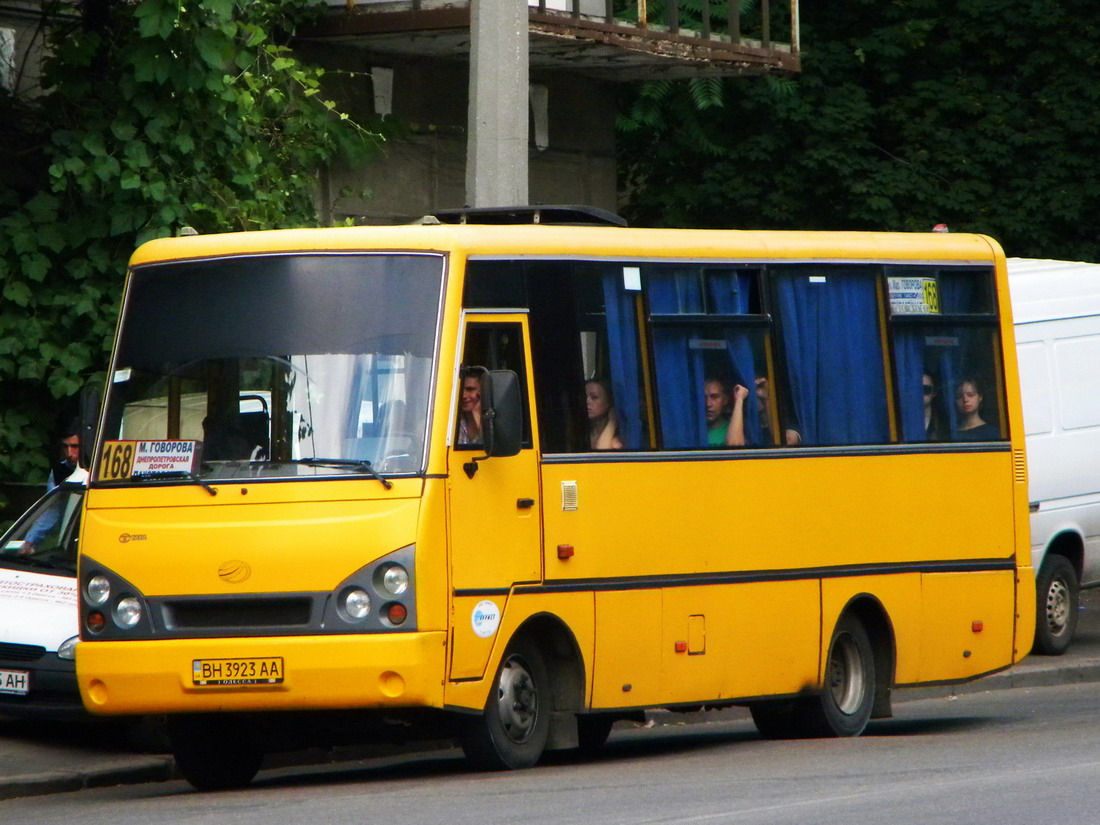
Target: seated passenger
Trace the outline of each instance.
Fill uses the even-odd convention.
[[[996,440],[1000,438],[999,427],[984,420],[981,415],[982,396],[979,385],[975,379],[968,377],[958,382],[956,394],[956,407],[958,418],[958,436],[960,440],[975,441]]]
[[[770,392],[769,382],[767,376],[759,376],[754,381],[758,402],[758,410],[764,445],[771,445],[775,443],[771,436],[771,424],[769,408]],[[784,430],[784,446],[797,446],[801,444],[802,438],[801,433],[796,429],[789,427]]]
[[[923,410],[924,420],[924,430],[925,440],[931,442],[943,440],[943,429],[938,407],[935,403],[938,395],[934,379],[929,373],[925,372],[922,377]]]
[[[613,403],[610,387],[605,380],[593,379],[586,382],[585,389],[590,448],[596,450],[622,449],[623,443],[619,433],[619,424],[618,415]]]
[[[482,415],[482,369],[473,367],[463,367],[460,372],[461,393],[459,403],[458,429],[456,445],[473,445],[482,443],[482,431],[481,427]]]
[[[707,428],[707,444],[711,447],[739,447],[745,445],[744,422],[744,404],[748,394],[748,389],[740,384],[736,385],[730,390],[724,382],[714,378],[708,378],[704,384],[704,397]]]

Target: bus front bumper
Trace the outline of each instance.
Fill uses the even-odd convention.
[[[442,707],[446,635],[443,631],[399,634],[164,640],[121,642],[82,642],[77,645],[77,677],[84,704],[93,713],[111,715],[230,711]]]

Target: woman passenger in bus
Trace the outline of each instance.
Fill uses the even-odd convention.
[[[983,399],[977,380],[968,377],[960,381],[957,386],[956,397],[956,407],[958,418],[958,436],[960,440],[969,441],[977,441],[994,440],[1000,437],[999,430],[995,425],[985,421],[981,416],[981,407]]]
[[[471,367],[463,367],[460,372],[461,392],[459,403],[458,430],[456,444],[461,445],[481,444],[482,440],[481,422],[482,418],[482,385],[481,381],[483,369]]]
[[[611,391],[607,382],[601,379],[591,379],[585,383],[586,405],[589,433],[590,449],[598,450],[622,449],[623,443],[619,433],[619,424],[618,415],[613,403]]]

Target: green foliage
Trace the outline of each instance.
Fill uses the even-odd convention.
[[[689,86],[669,83],[628,92],[621,108],[621,169],[629,205],[624,211],[637,224],[753,228],[851,229],[926,231],[944,221],[955,231],[985,232],[999,239],[1010,255],[1100,260],[1100,241],[1090,223],[1100,209],[1100,86],[1093,82],[1100,59],[1100,14],[1088,0],[908,0],[904,3],[875,0],[840,0],[827,4],[802,4],[803,73],[795,78],[741,78],[726,80],[722,107],[699,107]]]
[[[72,412],[72,398],[89,375],[105,369],[127,260],[136,245],[189,225],[201,232],[261,229],[316,224],[314,197],[317,170],[338,157],[360,162],[379,138],[349,120],[322,91],[323,71],[300,62],[287,46],[288,36],[316,8],[293,0],[140,0],[101,0],[84,4],[85,19],[75,26],[57,19],[46,77],[47,93],[33,102],[0,100],[0,118],[6,108],[31,129],[42,178],[20,192],[0,186],[0,293],[0,479],[45,478],[48,440],[57,410]]]

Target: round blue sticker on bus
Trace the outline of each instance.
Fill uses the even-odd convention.
[[[488,638],[495,634],[500,622],[500,610],[494,602],[485,600],[478,603],[474,608],[472,614],[472,628],[475,634],[482,638]]]

